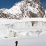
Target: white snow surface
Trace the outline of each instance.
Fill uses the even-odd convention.
[[[18,46],[46,46],[46,35],[45,37],[43,36],[41,37],[32,37],[34,38],[30,37],[20,38],[15,39],[17,38],[7,39],[3,39],[5,40],[1,39],[0,42],[0,46],[15,46],[15,44],[16,46],[15,41],[18,41]]]
[[[26,21],[22,20],[24,21],[18,20],[14,20],[13,22],[13,18],[11,21],[11,19],[7,20],[9,19],[0,19],[1,20],[0,23],[0,38],[2,38],[2,39],[6,37],[11,38],[15,37],[18,38],[22,38],[28,36],[32,37],[36,36],[34,37],[39,36],[41,36],[43,34],[44,36],[44,33],[41,32],[46,32],[46,22],[44,21],[34,21],[34,25],[32,27],[32,21]],[[42,33],[42,34],[41,35],[41,33]]]

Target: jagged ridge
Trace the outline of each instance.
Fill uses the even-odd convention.
[[[33,18],[31,17],[36,18],[36,17],[40,18],[38,17],[43,18],[45,14],[45,11],[42,6],[39,0],[22,0],[22,1],[17,3],[12,7],[9,9],[7,9],[3,8],[5,9],[0,9],[0,18],[2,18],[13,19],[17,19],[28,18],[26,17],[31,18]]]

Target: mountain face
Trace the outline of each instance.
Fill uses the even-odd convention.
[[[17,19],[30,18],[37,18],[35,17],[40,18],[38,17],[43,18],[45,14],[45,11],[42,6],[40,2],[40,0],[22,0],[22,1],[17,3],[12,7],[9,9],[5,9],[7,8],[0,9],[0,18],[2,18],[13,19]]]
[[[45,13],[44,17],[46,18],[46,11],[45,9]]]

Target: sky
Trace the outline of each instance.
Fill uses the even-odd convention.
[[[0,0],[0,8],[10,8],[17,2],[22,1],[20,0]],[[46,9],[46,0],[40,0],[44,9]]]

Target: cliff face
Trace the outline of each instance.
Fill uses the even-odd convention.
[[[14,19],[19,19],[28,18],[26,17],[31,18],[37,18],[35,17],[40,18],[38,17],[43,18],[45,14],[45,12],[40,2],[40,0],[22,0],[22,1],[17,3],[12,7],[9,9],[7,9],[3,8],[5,9],[0,9],[0,18],[1,18]]]

